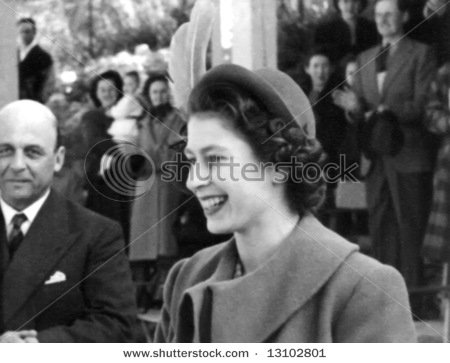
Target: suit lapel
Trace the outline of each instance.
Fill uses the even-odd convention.
[[[383,85],[381,94],[383,99],[387,92],[396,78],[401,72],[400,72],[404,65],[410,58],[409,54],[412,50],[412,45],[410,41],[405,38],[398,42],[397,49],[389,56],[387,66],[387,71],[385,79]]]
[[[362,74],[363,84],[364,89],[367,89],[367,94],[363,95],[365,99],[368,100],[376,106],[379,102],[380,94],[378,90],[378,86],[376,69],[375,64],[375,59],[381,47],[374,47],[365,54],[367,54],[363,59],[363,61],[360,65]]]
[[[3,274],[9,262],[9,253],[7,243],[7,235],[6,231],[4,218],[1,209],[0,210],[0,278],[3,278]]]
[[[230,279],[233,273],[236,250],[234,245],[226,249],[215,273],[212,277],[186,291],[192,302],[193,325],[205,330],[209,335],[212,342],[263,342],[287,321],[292,314],[297,311],[320,289],[343,262],[347,256],[358,248],[339,241],[334,234],[326,229],[313,216],[306,216],[271,259],[259,269],[240,278]],[[197,330],[194,334],[194,342],[206,335]],[[204,317],[205,305],[209,305],[208,314]]]
[[[77,235],[69,233],[67,215],[64,206],[65,201],[52,191],[36,217],[14,257],[6,269],[3,280],[3,310],[5,323],[7,323],[29,298],[38,287],[42,285],[56,264],[75,240]]]

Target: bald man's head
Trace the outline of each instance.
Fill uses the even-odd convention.
[[[65,150],[62,146],[58,146],[57,120],[53,113],[45,106],[37,102],[29,100],[21,100],[10,103],[0,110],[0,181],[1,197],[14,208],[21,210],[30,205],[48,190],[52,182],[54,173],[60,170],[63,166]]]
[[[46,126],[50,124],[55,133],[55,147],[60,146],[60,141],[57,118],[49,108],[38,102],[30,100],[19,100],[9,103],[0,110],[0,121],[10,118],[16,120],[26,120],[35,123],[42,123],[43,131],[45,131]]]

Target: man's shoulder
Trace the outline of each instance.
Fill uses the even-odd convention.
[[[113,228],[118,224],[114,221],[95,212],[88,209],[83,206],[68,199],[64,196],[55,191],[52,191],[53,197],[56,201],[56,208],[62,213],[66,214],[69,220],[69,223],[73,226],[79,226],[79,228],[89,229],[93,227],[97,229],[102,228]]]
[[[50,65],[53,63],[52,58],[49,52],[48,52],[44,49],[38,44],[36,44],[29,52],[25,59],[23,60],[32,60],[36,61],[38,60],[42,62],[46,65]]]
[[[357,57],[360,61],[361,62],[362,60],[371,59],[376,55],[380,47],[379,45],[376,45],[360,53]]]

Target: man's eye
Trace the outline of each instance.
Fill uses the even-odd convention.
[[[0,148],[0,157],[4,157],[8,156],[12,154],[12,150],[11,148],[3,147],[5,148]]]
[[[43,154],[38,150],[32,149],[26,151],[26,155],[31,158],[37,158]]]

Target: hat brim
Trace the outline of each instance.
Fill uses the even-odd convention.
[[[266,107],[268,111],[276,116],[282,117],[287,122],[295,121],[298,125],[304,129],[303,125],[299,121],[299,117],[305,112],[295,114],[289,109],[284,98],[270,82],[266,78],[280,77],[281,75],[286,78],[281,81],[296,83],[284,73],[278,71],[267,69],[263,69],[255,71],[251,71],[241,66],[233,64],[221,64],[208,71],[195,87],[210,87],[220,83],[226,83],[235,85],[247,92],[258,101]],[[307,99],[300,87],[295,85],[303,97]],[[312,117],[312,111],[308,110],[308,117]],[[314,135],[306,135],[309,137],[314,137]],[[303,102],[299,98],[298,102]],[[310,108],[309,101],[307,107]]]

